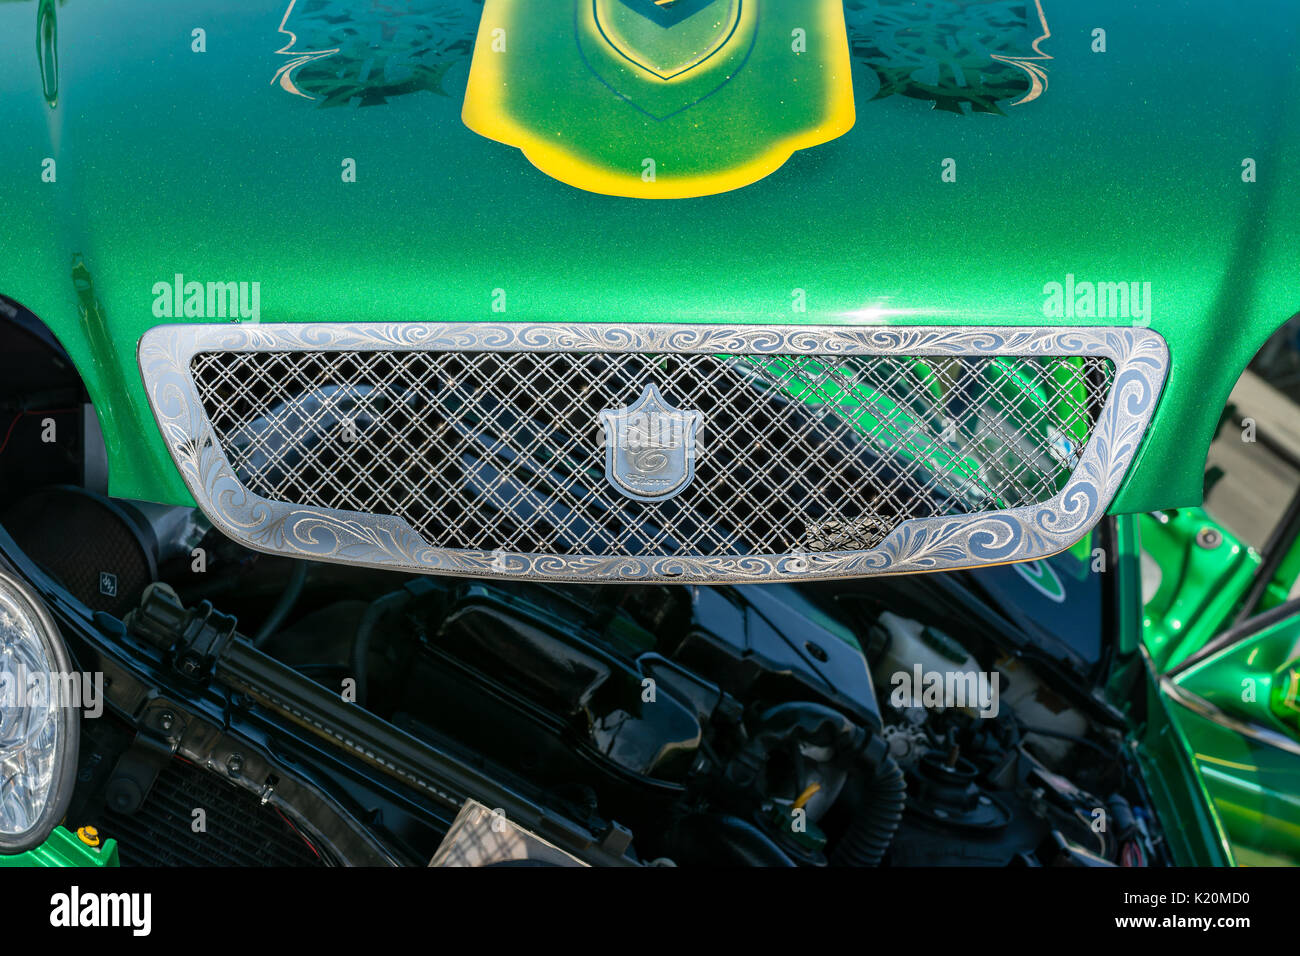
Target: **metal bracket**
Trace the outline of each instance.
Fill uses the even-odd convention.
[[[141,731],[136,736],[130,748],[120,756],[106,787],[106,797],[109,807],[114,811],[128,815],[137,812],[145,802],[162,768],[173,758],[171,743]]]
[[[202,679],[210,674],[217,659],[234,636],[237,623],[236,617],[217,612],[206,599],[193,609],[186,609],[173,589],[164,584],[155,584],[147,588],[141,600],[141,607],[127,616],[127,627],[130,632],[163,650],[170,651],[173,666],[181,675],[191,679]]]

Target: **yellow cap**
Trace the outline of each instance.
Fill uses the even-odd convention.
[[[77,829],[77,835],[82,842],[87,845],[92,847],[96,847],[100,846],[100,838],[97,829],[92,826],[85,826]]]

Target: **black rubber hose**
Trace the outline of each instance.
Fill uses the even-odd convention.
[[[869,867],[878,866],[886,853],[901,822],[906,800],[906,786],[903,772],[890,755],[885,754],[876,766],[875,772],[865,790],[863,802],[832,855],[831,862],[836,866]]]
[[[695,814],[680,822],[673,835],[681,845],[676,855],[694,865],[712,865],[789,868],[797,865],[772,838],[751,823],[733,815]]]
[[[371,603],[359,622],[352,647],[352,671],[356,686],[356,702],[363,706],[366,702],[368,675],[368,655],[372,636],[380,620],[391,610],[399,609],[407,604],[413,596],[410,590],[402,589],[380,597]]]
[[[303,590],[310,562],[303,560],[296,560],[291,574],[279,599],[253,638],[254,647],[262,647],[277,630],[295,606]]]

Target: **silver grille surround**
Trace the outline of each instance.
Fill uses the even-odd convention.
[[[1146,328],[1055,328],[890,326],[815,326],[635,324],[539,324],[486,322],[157,326],[145,333],[138,357],[148,396],[169,451],[194,499],[218,528],[250,549],[311,559],[439,574],[563,581],[663,581],[713,584],[773,580],[805,580],[953,569],[1041,558],[1068,548],[1096,525],[1117,492],[1153,414],[1169,364],[1165,340]],[[275,501],[250,491],[236,474],[207,415],[190,367],[194,356],[209,352],[413,352],[627,353],[760,356],[1035,357],[1104,357],[1113,363],[1110,392],[1074,468],[1059,491],[1048,500],[999,510],[905,518],[867,550],[742,554],[652,555],[559,554],[435,547],[402,518]]]

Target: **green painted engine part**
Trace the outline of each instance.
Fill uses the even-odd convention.
[[[42,845],[24,853],[15,855],[0,855],[0,867],[93,867],[102,868],[119,866],[117,842],[109,838],[98,847],[89,846],[79,838],[77,834],[61,826],[56,828]]]

